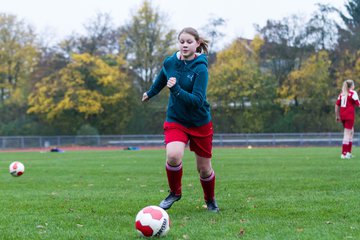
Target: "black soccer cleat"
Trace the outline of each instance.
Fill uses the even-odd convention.
[[[218,213],[220,210],[215,199],[208,201],[206,201],[207,209],[210,212]]]
[[[165,210],[169,209],[173,204],[175,202],[180,200],[181,199],[181,195],[176,195],[175,193],[171,192],[170,193],[159,205],[159,207],[160,207]]]

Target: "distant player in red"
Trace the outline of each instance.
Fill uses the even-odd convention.
[[[352,149],[352,144],[354,132],[355,110],[355,106],[360,106],[359,98],[357,92],[353,89],[355,88],[354,81],[349,79],[343,82],[342,91],[339,95],[335,105],[336,121],[340,122],[341,121],[343,125],[344,129],[344,133],[342,145],[342,150],[341,159],[348,159],[352,157],[351,151]]]

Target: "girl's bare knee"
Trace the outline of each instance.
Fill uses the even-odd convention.
[[[181,154],[183,153],[178,151],[174,151],[172,152],[168,152],[167,155],[167,161],[170,165],[175,166],[181,163],[183,154]]]

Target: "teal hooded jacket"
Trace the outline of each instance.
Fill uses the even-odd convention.
[[[176,84],[171,88],[166,117],[166,122],[175,122],[187,127],[198,127],[206,124],[211,121],[210,106],[206,99],[206,93],[208,81],[208,64],[206,55],[202,54],[197,55],[193,60],[180,60],[180,53],[176,52],[171,56],[165,59],[161,70],[147,94],[149,98],[151,98],[159,93],[166,85],[169,78],[174,77],[177,79]]]

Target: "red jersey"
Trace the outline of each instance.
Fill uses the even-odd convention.
[[[355,118],[355,106],[359,106],[360,104],[359,98],[357,92],[353,90],[349,90],[348,96],[346,97],[345,97],[341,94],[340,93],[336,102],[336,105],[340,107],[340,119],[343,120],[354,120]]]

